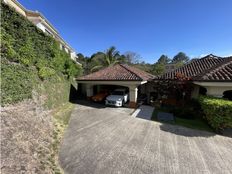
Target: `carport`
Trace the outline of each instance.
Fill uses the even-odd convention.
[[[154,78],[154,76],[148,73],[134,67],[124,64],[115,64],[117,65],[107,67],[96,72],[77,78],[77,83],[83,85],[82,91],[85,92],[86,96],[88,99],[93,96],[93,87],[96,85],[116,85],[126,87],[129,89],[129,107],[134,108],[135,108],[137,104],[138,88],[141,85],[143,85]]]

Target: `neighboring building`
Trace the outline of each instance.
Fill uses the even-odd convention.
[[[224,92],[228,91],[232,91],[232,57],[228,57],[224,58],[220,57],[211,54],[202,58],[192,61],[186,65],[183,66],[172,71],[166,73],[157,78],[159,80],[175,80],[176,73],[177,74],[181,74],[186,77],[190,79],[194,85],[194,88],[192,92],[192,97],[196,98],[199,95],[200,89],[204,88],[205,91],[207,95],[215,96],[218,97],[222,97]]]
[[[27,10],[26,8],[21,5],[18,1],[14,0],[4,0],[5,3],[12,7],[19,13],[25,17],[29,20],[40,29],[45,33],[51,36],[55,39],[60,43],[60,49],[64,50],[65,51],[70,55],[71,59],[72,59],[78,63],[77,60],[78,57],[77,57],[76,53],[68,43],[64,41],[62,37],[60,36],[58,32],[52,25],[40,12],[36,11]]]

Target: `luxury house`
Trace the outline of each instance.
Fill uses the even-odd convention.
[[[227,95],[231,95],[232,91],[232,57],[222,58],[211,54],[207,56],[200,59],[194,59],[189,63],[183,66],[156,77],[148,73],[131,66],[119,64],[102,69],[98,71],[82,77],[78,78],[77,81],[79,85],[79,90],[83,94],[89,98],[97,93],[103,89],[106,89],[110,90],[121,87],[125,87],[128,88],[130,101],[129,104],[130,107],[136,107],[138,97],[142,95],[146,95],[148,104],[152,100],[154,100],[162,98],[164,94],[166,98],[172,98],[175,100],[177,99],[175,90],[168,89],[166,92],[160,94],[159,87],[156,82],[163,84],[167,82],[174,82],[178,85],[182,84],[183,81],[181,81],[176,77],[180,75],[185,78],[188,83],[191,84],[190,97],[193,98],[197,98],[201,94],[214,96],[218,97],[222,97],[226,94]],[[171,88],[175,88],[175,86],[171,86]],[[151,98],[155,96],[155,99]]]
[[[27,18],[29,20],[36,26],[40,29],[45,33],[49,35],[55,39],[60,43],[60,49],[61,49],[67,52],[74,61],[78,63],[77,60],[78,57],[77,57],[76,53],[72,47],[63,39],[55,28],[40,12],[36,11],[32,11],[27,9],[17,1],[15,0],[4,0],[4,2],[13,8],[20,14]]]

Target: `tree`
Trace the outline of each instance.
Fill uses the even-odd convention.
[[[165,65],[160,63],[155,63],[153,66],[152,74],[156,75],[160,75],[164,73],[165,67]]]
[[[154,64],[153,63],[153,68],[152,73],[155,75],[160,75],[164,73],[165,69],[165,65],[169,63],[171,61],[169,57],[168,59],[168,56],[165,55],[161,55],[157,62]]]
[[[124,53],[126,63],[131,64],[138,64],[140,62],[141,58],[142,57],[138,54],[134,52],[128,51]]]
[[[91,72],[99,70],[101,68],[109,66],[114,65],[116,64],[124,61],[124,56],[120,55],[119,50],[118,52],[114,46],[112,46],[103,53],[104,52],[99,52],[91,56],[91,60],[93,64],[93,67],[91,68]]]
[[[184,64],[188,62],[189,61],[189,57],[184,53],[183,52],[179,52],[178,54],[173,57],[172,63],[180,64]]]
[[[158,59],[157,63],[164,64],[168,64],[171,60],[171,59],[167,57],[169,56],[164,55],[160,55],[162,56]]]

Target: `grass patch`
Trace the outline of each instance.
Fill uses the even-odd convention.
[[[177,118],[174,114],[174,117],[175,121],[173,122],[162,122],[165,123],[176,125],[178,125],[189,128],[200,130],[202,130],[206,131],[213,132],[213,131],[207,123],[206,121],[199,117],[199,118],[190,119],[186,119],[178,117]],[[155,121],[159,121],[157,119],[157,117],[158,112],[170,112],[169,109],[165,108],[158,108],[154,110],[153,113],[151,120]]]
[[[53,143],[52,143],[50,148],[51,150],[51,154],[49,154],[47,166],[48,165],[52,168],[53,172],[57,174],[61,174],[64,173],[60,166],[59,167],[58,156],[60,144],[64,134],[66,128],[67,128],[71,115],[72,111],[74,107],[74,104],[70,103],[67,103],[54,110],[52,115],[54,116],[52,118],[54,127],[53,136]]]

